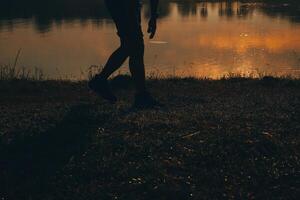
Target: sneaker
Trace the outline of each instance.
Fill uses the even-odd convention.
[[[145,93],[140,93],[135,95],[135,101],[133,105],[133,108],[143,109],[159,107],[161,107],[165,106],[151,96],[148,92],[143,92]]]
[[[88,83],[88,88],[94,92],[98,95],[112,103],[115,103],[117,100],[116,96],[113,94],[110,88],[107,80],[99,77],[100,76],[94,76]]]

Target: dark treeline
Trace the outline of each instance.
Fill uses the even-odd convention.
[[[3,25],[14,27],[13,21],[17,19],[28,20],[34,20],[34,23],[38,31],[43,32],[48,31],[51,27],[53,23],[59,24],[65,21],[79,20],[83,23],[87,20],[93,19],[96,22],[100,23],[100,19],[109,19],[109,14],[105,7],[103,0],[25,0],[1,0],[0,5],[0,30]],[[175,3],[178,7],[179,14],[183,16],[193,15],[200,11],[201,17],[207,17],[209,13],[207,7],[207,2],[215,2],[214,6],[218,9],[219,15],[221,17],[231,17],[236,16],[241,18],[252,14],[254,9],[259,9],[270,17],[283,17],[287,18],[293,22],[300,22],[300,2],[297,0],[240,0],[237,8],[232,5],[237,1],[231,0],[224,1],[212,0],[208,1],[198,0],[161,0],[160,7],[160,17],[162,18],[169,15],[170,11],[170,3]],[[257,7],[253,7],[248,5],[249,2],[262,2],[266,3]],[[147,0],[143,0],[146,4],[146,16],[148,12]]]
[[[0,5],[0,15],[1,19],[29,18],[36,17],[44,17],[56,19],[71,18],[100,18],[107,17],[108,13],[105,8],[103,0],[42,0],[44,1],[36,0],[1,0]]]
[[[109,14],[105,7],[103,0],[42,0],[44,1],[36,0],[1,0],[0,5],[0,28],[5,24],[6,26],[13,27],[13,20],[17,19],[28,20],[33,20],[37,30],[40,32],[44,32],[48,31],[53,23],[54,22],[58,24],[62,23],[62,21],[70,21],[79,19],[83,22],[90,19],[99,19],[108,18]]]

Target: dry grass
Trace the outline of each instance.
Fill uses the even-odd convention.
[[[0,81],[1,98],[0,102],[1,162],[0,197],[4,199],[296,199],[299,195],[299,178],[300,84],[299,80],[266,77],[262,79],[253,79],[234,77],[218,80],[205,80],[172,78],[163,80],[152,79],[147,82],[154,95],[167,105],[165,109],[144,110],[133,112],[129,110],[134,92],[129,77],[117,77],[112,84],[120,100],[116,105],[110,105],[86,91],[85,82],[49,81]]]

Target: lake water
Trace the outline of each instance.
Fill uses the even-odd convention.
[[[145,36],[146,51],[145,60],[147,74],[205,77],[217,78],[232,73],[256,75],[263,74],[300,76],[300,8],[299,3],[288,3],[284,1],[277,4],[264,3],[220,2],[202,2],[190,0],[162,0],[160,7],[160,18],[158,22],[158,33],[152,42]],[[38,0],[1,0],[0,7],[0,65],[12,64],[19,49],[21,50],[17,66],[28,68],[38,67],[50,78],[60,78],[79,79],[86,78],[88,69],[94,65],[100,66],[104,65],[108,56],[117,47],[119,42],[112,22],[102,0]],[[149,12],[149,6],[145,4],[142,11],[144,30]],[[119,73],[127,73],[127,62]]]

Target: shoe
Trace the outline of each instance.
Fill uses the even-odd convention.
[[[116,96],[113,94],[109,86],[109,84],[107,80],[100,77],[96,75],[96,76],[91,79],[88,83],[88,88],[92,91],[106,100],[107,100],[111,103],[115,103],[117,100]]]
[[[151,96],[148,92],[143,92],[145,93],[139,93],[135,95],[135,101],[132,107],[134,108],[143,109],[147,109],[160,107],[164,107],[165,106]]]

